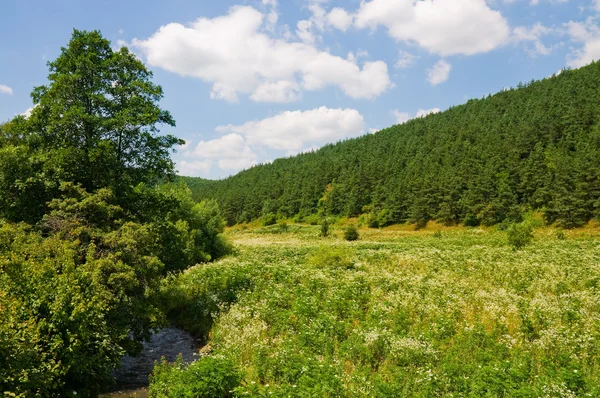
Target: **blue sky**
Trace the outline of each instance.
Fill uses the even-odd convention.
[[[534,79],[547,77],[566,67],[578,68],[600,57],[600,0],[246,0],[230,1],[180,0],[107,0],[91,2],[76,0],[1,0],[0,9],[0,121],[6,121],[33,106],[29,94],[34,86],[47,83],[47,61],[56,58],[62,46],[67,44],[73,28],[89,30],[98,29],[116,46],[128,45],[154,72],[154,81],[162,86],[166,95],[161,105],[172,112],[178,127],[163,129],[188,141],[174,156],[181,174],[219,179],[255,164],[305,151],[348,137],[354,137],[431,113]]]

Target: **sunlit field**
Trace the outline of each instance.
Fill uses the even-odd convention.
[[[215,263],[200,265],[169,281],[162,291],[174,317],[187,329],[209,338],[200,361],[185,371],[185,364],[157,366],[149,392],[155,396],[173,396],[188,391],[207,391],[211,388],[241,396],[344,397],[376,396],[541,397],[600,396],[600,242],[597,229],[560,232],[550,229],[536,229],[533,243],[518,251],[507,244],[506,233],[492,229],[457,229],[432,227],[416,232],[408,227],[360,230],[360,240],[352,242],[343,241],[341,227],[336,227],[328,238],[319,237],[319,226],[274,226],[266,228],[236,227],[226,232],[237,248],[237,254]]]

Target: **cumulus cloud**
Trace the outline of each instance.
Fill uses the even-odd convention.
[[[296,33],[299,39],[308,44],[313,45],[321,40],[321,33],[326,30],[334,28],[344,32],[352,25],[354,19],[353,15],[344,9],[339,7],[334,8],[328,12],[317,2],[311,2],[308,7],[311,13],[311,17],[306,20],[302,20],[297,23],[297,29]]]
[[[408,112],[401,112],[396,109],[391,112],[395,120],[396,124],[403,124],[412,119],[425,117],[429,115],[441,112],[441,108],[426,109],[428,110],[419,109],[413,118]]]
[[[345,32],[352,24],[353,20],[353,16],[345,10],[338,7],[334,7],[327,15],[327,20],[328,24],[336,28],[337,29]]]
[[[13,93],[13,89],[10,87],[9,86],[0,84],[0,94],[5,94],[12,95]]]
[[[182,160],[177,162],[177,166],[178,174],[183,176],[200,177],[208,177],[212,168],[212,161],[208,160],[202,161],[192,161]]]
[[[403,124],[410,120],[411,118],[410,114],[407,112],[400,112],[400,111],[396,109],[392,111],[392,114],[395,120],[396,124]]]
[[[265,161],[266,157],[271,155],[287,156],[316,149],[322,145],[346,138],[362,135],[365,131],[364,117],[355,109],[332,109],[325,107],[304,111],[287,111],[264,119],[252,121],[239,125],[228,125],[216,127],[216,132],[223,134],[221,137],[209,140],[203,140],[194,146],[189,142],[179,148],[183,159],[177,163],[180,174],[207,177],[214,173],[215,167],[223,171],[236,172]]]
[[[215,159],[221,169],[228,170],[238,170],[249,167],[257,163],[257,156],[247,144],[244,138],[238,134],[228,134],[219,138],[207,141],[200,141],[193,151],[185,155],[203,159]]]
[[[449,63],[444,60],[440,60],[430,69],[428,71],[427,79],[430,84],[435,86],[440,84],[448,80],[452,67]]]
[[[407,68],[413,65],[413,64],[418,57],[406,51],[400,50],[398,55],[398,59],[395,65],[396,68]]]
[[[317,91],[331,86],[337,87],[349,97],[373,99],[392,86],[388,73],[387,64],[381,61],[366,62],[361,65],[318,49],[310,43],[293,41],[289,38],[274,38],[265,31],[265,14],[249,6],[231,7],[227,15],[214,18],[200,18],[188,26],[174,23],[163,26],[148,39],[133,39],[132,46],[139,50],[149,64],[182,75],[201,79],[212,84],[211,98],[236,102],[240,94],[249,95],[254,101],[287,102],[297,99],[302,90]]]
[[[304,111],[287,111],[268,118],[256,121],[251,121],[241,125],[230,125],[217,127],[217,131],[224,133],[237,134],[243,135],[246,139],[248,144],[254,146],[262,146],[277,150],[300,151],[307,147],[312,147],[332,142],[349,137],[355,137],[364,133],[365,129],[363,116],[357,111],[353,109],[332,109],[325,107],[321,107],[312,110]]]
[[[553,29],[545,26],[540,23],[538,23],[530,27],[526,27],[522,26],[514,28],[513,33],[513,40],[518,43],[522,42],[530,44],[526,49],[529,54],[533,56],[540,55],[548,55],[551,53],[552,49],[543,43],[542,38],[544,36],[554,33]]]
[[[568,56],[568,66],[576,68],[581,67],[590,63],[595,60],[600,59],[600,29],[591,18],[586,21],[584,22],[578,22],[570,21],[565,25],[571,40],[583,46],[575,50]]]
[[[430,52],[445,56],[458,54],[469,55],[488,52],[504,44],[508,41],[510,34],[508,23],[501,13],[490,8],[485,0],[372,0],[362,2],[354,17],[354,23],[357,28],[370,28],[374,29],[380,26],[387,28],[388,34],[399,41],[414,42]]]

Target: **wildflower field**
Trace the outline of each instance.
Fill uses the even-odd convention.
[[[236,254],[214,263],[199,265],[165,283],[162,293],[172,317],[183,327],[208,339],[199,361],[191,365],[162,363],[156,366],[150,388],[151,396],[252,396],[303,397],[600,397],[600,239],[593,229],[564,232],[537,228],[532,243],[517,251],[507,243],[507,233],[493,229],[453,229],[410,231],[401,228],[361,230],[359,241],[345,242],[341,227],[332,228],[329,238],[319,237],[319,226],[276,226],[264,228],[230,229],[226,234],[238,249]]]

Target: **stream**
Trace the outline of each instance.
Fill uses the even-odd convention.
[[[139,356],[134,357],[124,356],[121,362],[121,368],[115,371],[116,385],[109,393],[101,395],[101,397],[119,398],[132,397],[143,398],[148,397],[147,387],[149,383],[148,376],[152,371],[154,366],[154,362],[159,360],[163,357],[170,362],[174,362],[177,356],[181,353],[185,362],[191,362],[197,359],[197,353],[200,346],[199,342],[187,333],[179,329],[170,327],[160,330],[153,334],[150,341],[143,344],[143,349]]]

